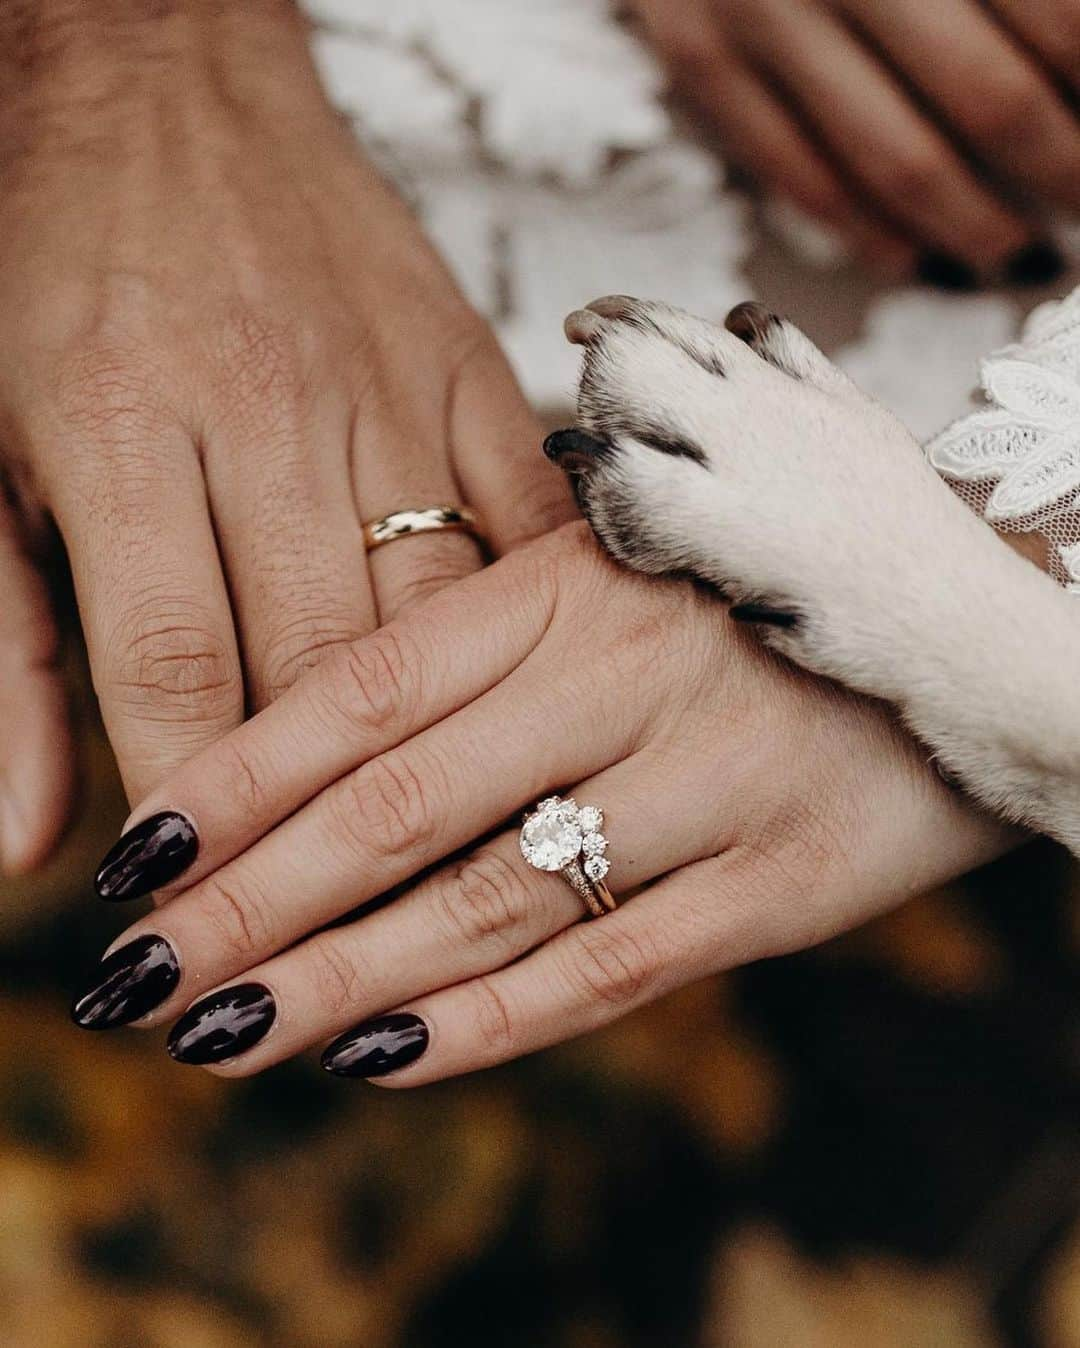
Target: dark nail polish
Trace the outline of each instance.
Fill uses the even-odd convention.
[[[322,1068],[336,1075],[369,1079],[384,1076],[417,1060],[424,1053],[429,1041],[429,1031],[423,1020],[411,1013],[393,1013],[374,1018],[343,1034],[326,1049],[321,1058]]]
[[[73,1003],[71,1010],[72,1019],[83,1029],[102,1030],[127,1025],[139,1019],[164,1002],[176,987],[180,977],[179,963],[171,945],[161,936],[149,935],[132,941],[105,958],[99,968],[92,986]]]
[[[777,609],[763,604],[746,603],[732,606],[729,611],[730,617],[737,622],[748,624],[760,624],[783,628],[794,628],[798,622],[798,615],[789,611]]]
[[[168,1038],[167,1050],[176,1061],[197,1065],[222,1062],[240,1055],[262,1039],[270,1029],[276,1017],[276,1005],[270,991],[262,984],[251,983],[231,986],[210,994],[194,1004],[175,1024]]]
[[[101,898],[116,901],[141,898],[178,877],[194,862],[198,851],[198,838],[193,826],[187,818],[175,812],[162,812],[145,819],[123,835],[102,862],[94,881],[96,891]]]
[[[586,432],[574,428],[552,432],[543,443],[543,449],[548,458],[569,474],[582,474],[589,471],[612,451],[610,444]]]
[[[1017,251],[1006,263],[1005,276],[1007,281],[1015,285],[1028,286],[1048,284],[1060,278],[1066,267],[1066,260],[1057,245],[1047,239],[1033,243]]]
[[[971,291],[977,289],[979,283],[976,271],[968,264],[960,259],[944,253],[931,252],[923,255],[920,259],[917,272],[919,279],[925,283],[947,291]]]

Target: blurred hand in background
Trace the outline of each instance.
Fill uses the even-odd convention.
[[[713,125],[728,156],[762,185],[840,231],[870,262],[895,273],[920,270],[925,280],[960,289],[994,276],[1022,283],[1049,281],[1061,270],[1061,258],[1046,240],[1045,218],[1052,208],[1080,209],[1080,119],[1076,114],[1080,75],[1080,0],[691,0],[631,0],[645,34],[669,67],[674,88]]]

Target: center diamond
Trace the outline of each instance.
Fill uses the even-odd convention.
[[[576,810],[568,810],[564,804],[560,807],[548,807],[541,809],[524,824],[520,839],[522,853],[527,861],[536,868],[551,872],[559,871],[578,858],[582,847],[583,835]]]

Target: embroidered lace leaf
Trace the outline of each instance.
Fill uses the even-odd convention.
[[[983,361],[980,381],[988,405],[953,423],[926,445],[929,462],[973,509],[1001,532],[1040,533],[1050,543],[1049,562],[1051,572],[1066,588],[1080,592],[1080,287],[1060,303],[1041,306],[1027,319],[1020,339]]]

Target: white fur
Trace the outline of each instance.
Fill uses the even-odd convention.
[[[1009,547],[957,499],[930,468],[914,439],[894,417],[859,391],[792,324],[769,321],[749,341],[663,305],[616,297],[570,317],[567,331],[587,349],[578,410],[581,426],[613,447],[579,481],[581,502],[601,541],[623,562],[649,572],[692,571],[736,600],[765,603],[800,615],[795,628],[761,627],[763,638],[794,661],[860,691],[892,701],[946,770],[989,808],[1080,849],[1080,631],[1075,600]],[[696,448],[705,461],[663,452],[647,442],[659,438]]]

